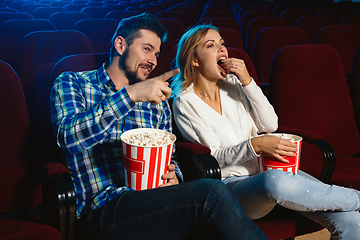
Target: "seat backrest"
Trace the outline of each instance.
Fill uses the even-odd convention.
[[[253,19],[257,17],[273,17],[273,15],[270,11],[264,10],[251,10],[246,12],[242,15],[242,16],[239,23],[240,27],[240,33],[242,37],[244,42],[245,42],[247,29],[249,22]]]
[[[158,19],[163,25],[167,31],[170,36],[172,37],[176,44],[179,41],[184,32],[184,27],[181,22],[180,20],[173,18],[158,18]]]
[[[287,26],[287,25],[286,21],[282,18],[278,17],[256,17],[250,21],[247,30],[245,42],[245,52],[251,57],[249,58],[253,58],[253,49],[256,36],[258,32],[262,29],[266,27],[273,26]]]
[[[288,26],[292,26],[295,24],[296,20],[300,18],[301,17],[310,15],[309,11],[302,9],[288,9],[281,12],[280,17],[284,19],[286,22]]]
[[[230,12],[230,8],[229,10],[211,10],[203,11],[200,17],[200,18],[211,17],[233,17],[233,15],[231,11]]]
[[[70,3],[66,5],[63,7],[69,11],[80,11],[84,8],[87,7],[86,3]]]
[[[21,6],[20,11],[21,12],[26,12],[32,14],[33,10],[39,7],[49,7],[49,5],[48,4],[44,4],[33,2],[29,2]]]
[[[266,10],[268,10],[272,12],[274,9],[276,7],[282,4],[279,2],[269,2],[267,3],[262,7]]]
[[[17,72],[18,70],[18,63],[19,59],[21,42],[24,37],[29,33],[34,31],[51,30],[55,30],[54,26],[49,20],[41,19],[19,19],[15,20],[11,20],[7,21],[0,26],[0,59],[5,61],[11,65]]]
[[[157,60],[157,65],[155,69],[151,72],[148,78],[150,78],[158,76],[166,72],[171,70],[173,61],[174,61],[176,55],[175,48],[175,43],[171,36],[168,36],[167,40],[166,42],[161,44],[160,51],[160,55]]]
[[[360,14],[357,14],[353,15],[348,15],[344,16],[339,20],[338,24],[342,25],[351,24],[356,25],[360,27]]]
[[[342,60],[344,71],[345,77],[349,80],[353,58],[356,51],[360,46],[360,27],[355,25],[330,25],[322,28],[318,31],[315,41],[315,43],[320,44],[327,44],[335,48],[338,52]]]
[[[70,11],[66,12],[57,12],[52,14],[49,18],[49,20],[53,23],[57,30],[72,30],[76,22],[78,22],[80,20],[90,18],[86,13],[74,11]]]
[[[0,130],[1,134],[0,143],[0,149],[1,153],[0,160],[0,192],[1,196],[0,213],[3,213],[17,210],[33,208],[39,204],[41,200],[41,191],[38,179],[33,171],[29,162],[25,161],[24,156],[26,156],[24,149],[29,126],[29,118],[21,85],[19,78],[14,69],[6,62],[0,60],[0,110],[3,114],[0,120]]]
[[[290,127],[308,131],[320,134],[324,140],[330,143],[333,147],[337,156],[347,156],[358,153],[360,148],[360,137],[356,127],[349,91],[343,74],[341,58],[335,49],[329,45],[321,44],[307,44],[309,45],[289,46],[285,47],[279,50],[274,57],[271,69],[270,86],[270,91],[269,98],[276,111],[279,118],[279,127]]]
[[[104,5],[105,4],[101,1],[86,1],[86,5],[89,6],[98,6],[96,7],[100,6],[100,7]]]
[[[280,27],[274,26],[266,27],[259,31],[256,37],[254,45],[254,51],[253,60],[255,68],[256,68],[260,84],[261,83],[269,83],[269,76],[272,59],[275,53],[281,48],[285,46],[294,45],[307,44],[307,40],[306,36],[304,32],[301,28],[292,26]]]
[[[80,11],[87,14],[92,18],[105,18],[106,14],[113,10],[112,9],[107,7],[85,7]]]
[[[281,15],[283,11],[291,9],[297,9],[297,7],[291,5],[287,5],[281,4],[273,8],[272,13],[275,17],[280,17],[280,15]]]
[[[48,5],[50,5],[50,7],[63,7],[67,4],[71,2],[69,1],[54,1],[56,2],[52,2]]]
[[[344,16],[348,15],[348,14],[347,10],[341,9],[337,9],[325,8],[327,9],[320,10],[318,13],[318,15],[324,16],[328,17],[331,21],[332,24],[338,24],[339,20]]]
[[[77,54],[66,56],[59,60],[56,64],[52,70],[50,77],[49,84],[49,94],[54,82],[59,75],[64,72],[69,71],[75,72],[88,71],[96,69],[100,67],[103,63],[109,61],[110,53],[89,53],[85,54]]]
[[[244,50],[244,47],[242,39],[239,32],[236,30],[232,28],[222,27],[218,27],[220,34],[224,40],[227,47],[230,47],[239,49]]]
[[[31,14],[23,12],[1,12],[0,17],[0,26],[6,21],[14,19],[33,19],[33,16]]]
[[[305,17],[300,17],[295,23],[294,25],[303,29],[307,37],[309,45],[310,44],[316,43],[315,42],[316,35],[319,30],[324,27],[332,24],[329,18],[325,16],[303,16]]]
[[[240,33],[240,27],[236,20],[232,17],[205,17],[207,18],[203,18],[199,19],[198,23],[211,23],[215,26],[217,27],[221,27],[232,28],[236,30]]]
[[[115,19],[119,21],[120,21],[124,18],[127,18],[138,14],[141,12],[131,11],[123,11],[113,10],[109,12],[105,17],[105,19]]]
[[[357,123],[358,130],[360,130],[360,80],[360,48],[355,52],[353,61],[352,66],[350,78],[350,90],[353,106],[354,111],[355,119]]]
[[[19,74],[26,98],[30,119],[30,135],[33,140],[31,145],[34,155],[39,159],[46,159],[52,157],[56,152],[60,152],[55,140],[51,142],[53,134],[50,118],[50,107],[49,100],[50,96],[49,89],[49,80],[51,72],[57,61],[66,56],[75,54],[88,53],[92,53],[92,47],[88,38],[81,32],[73,30],[63,30],[61,31],[53,31],[33,32],[25,36],[24,40],[22,41],[21,48]],[[59,154],[55,155],[60,157]]]
[[[102,6],[108,7],[112,9],[112,11],[119,11],[124,12],[125,10],[128,6],[129,5],[122,4],[110,3],[106,3]]]
[[[142,12],[146,12],[150,13],[154,15],[157,13],[157,9],[153,7],[147,6],[149,7],[139,6],[130,6],[124,11],[131,11]]]
[[[27,4],[25,3],[29,3],[25,1],[12,1],[9,5],[10,8],[14,8],[18,10],[19,12],[20,10],[22,5]]]
[[[19,11],[17,9],[13,8],[4,7],[0,7],[0,13],[4,13],[8,12],[12,13],[16,13]]]
[[[94,53],[109,52],[109,44],[112,37],[115,32],[118,25],[120,21],[113,19],[99,19],[89,18],[87,19],[83,19],[79,21],[75,24],[73,29],[81,32],[85,34],[89,39],[92,45],[93,51]]]
[[[262,7],[257,5],[249,5],[245,4],[238,8],[238,9],[236,13],[236,16],[234,13],[234,17],[239,24],[240,24],[240,21],[244,13],[248,11],[257,10],[266,10]]]
[[[65,12],[68,10],[62,7],[40,7],[33,10],[32,15],[35,19],[49,19],[50,15],[56,12]]]
[[[181,21],[185,29],[186,29],[193,25],[194,23],[190,15],[184,11],[176,10],[168,10],[164,11],[160,11],[155,15],[157,19],[158,18],[175,18]]]
[[[179,11],[183,13],[183,16],[186,15],[185,19],[188,16],[190,20],[190,24],[195,24],[200,18],[200,17],[202,10],[202,4],[197,4],[193,2],[193,3],[188,2],[187,4],[181,3],[183,4],[177,4],[173,6],[166,9],[166,11]],[[186,21],[188,21],[187,19]],[[184,22],[183,24],[185,24]]]
[[[235,48],[227,47],[228,53],[228,57],[232,57],[236,58],[241,59],[244,61],[248,71],[250,75],[254,80],[257,84],[259,83],[256,71],[251,59],[246,52],[240,49]]]

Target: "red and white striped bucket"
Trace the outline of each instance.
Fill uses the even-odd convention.
[[[128,187],[138,191],[140,190],[156,188],[166,183],[166,180],[162,180],[161,176],[166,173],[171,162],[174,144],[176,137],[175,135],[164,130],[145,128],[139,128],[124,132],[121,136],[122,144],[122,158],[124,169],[125,183]],[[128,143],[122,140],[127,136],[132,134],[143,133],[141,132],[158,133],[163,133],[165,132],[171,135],[172,142],[166,145],[150,147],[146,146],[140,146]]]
[[[295,174],[298,174],[299,169],[299,165],[301,152],[302,138],[299,136],[291,134],[277,134],[273,133],[275,134],[270,134],[275,136],[288,138],[292,138],[297,145],[298,151],[296,152],[296,156],[292,157],[288,157],[282,156],[290,162],[286,163],[282,162],[276,158],[267,154],[263,153],[260,154],[260,157],[258,157],[258,162],[259,172],[261,172],[272,169],[278,169],[287,172],[291,172]]]

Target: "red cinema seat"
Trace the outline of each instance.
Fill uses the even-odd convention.
[[[333,47],[323,44],[309,44],[307,45],[288,46],[279,50],[274,57],[271,69],[269,98],[274,107],[279,119],[279,129],[302,136],[304,140],[302,146],[300,164],[300,169],[328,183],[353,188],[360,190],[360,136],[355,121],[349,90],[343,74],[341,57]]]

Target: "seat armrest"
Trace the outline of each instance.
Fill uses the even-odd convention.
[[[302,137],[304,141],[316,145],[321,151],[323,155],[324,162],[322,170],[320,177],[320,180],[326,183],[329,183],[330,181],[336,166],[336,161],[337,161],[335,152],[332,146],[326,141],[322,138],[321,134],[316,133],[309,131],[294,128],[286,127],[281,127],[276,131],[278,132],[285,133],[289,133],[298,135]]]
[[[197,179],[202,178],[206,178],[221,179],[221,170],[219,165],[217,161],[210,153],[211,152],[209,148],[205,146],[199,144],[187,142],[176,142],[176,151],[175,155],[180,167],[184,177],[184,181],[188,181]]]
[[[63,240],[69,240],[73,239],[73,228],[75,220],[76,203],[74,186],[67,167],[57,162],[53,162],[49,163],[43,163],[42,186],[43,197],[40,209],[41,214],[45,221],[58,229]]]

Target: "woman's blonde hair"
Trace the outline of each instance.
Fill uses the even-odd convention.
[[[195,68],[190,62],[196,57],[196,48],[201,40],[202,40],[211,28],[219,32],[218,28],[217,28],[211,24],[200,24],[192,27],[187,30],[182,36],[177,46],[176,64],[176,68],[180,68],[180,72],[172,80],[170,86],[172,89],[172,98],[178,95],[182,89],[185,89],[197,81],[197,74]]]

